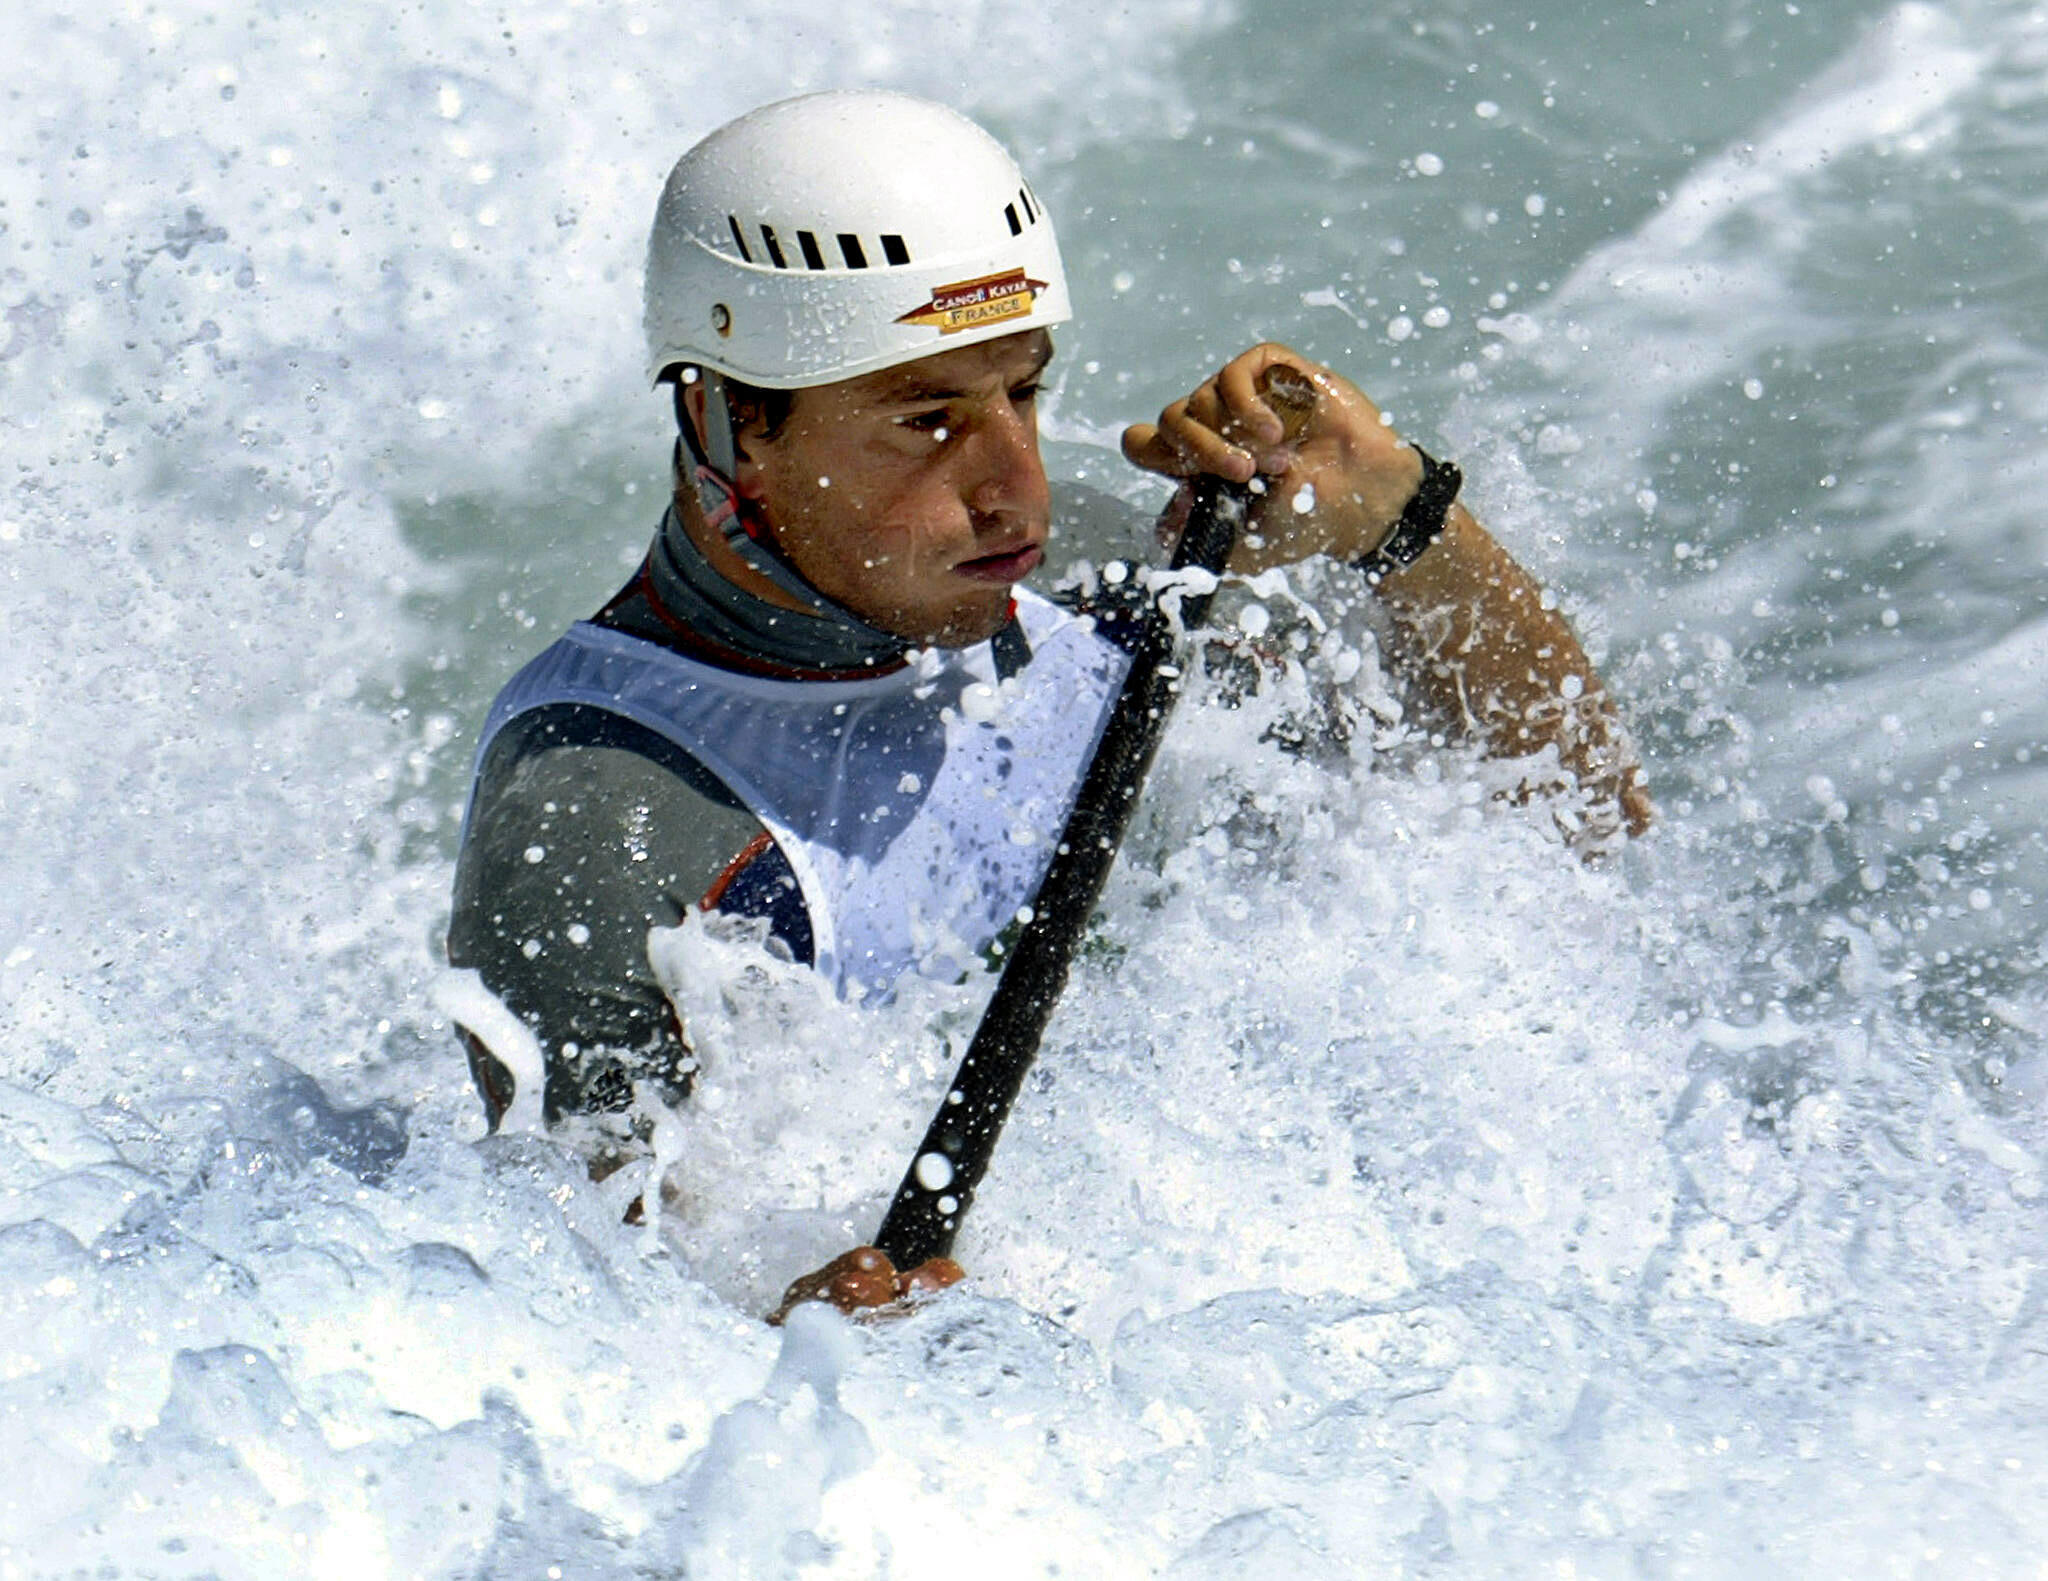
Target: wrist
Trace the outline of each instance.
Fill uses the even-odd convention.
[[[1454,463],[1439,461],[1418,446],[1410,444],[1421,463],[1421,478],[1403,509],[1370,551],[1350,561],[1376,585],[1389,574],[1411,566],[1443,533],[1462,484],[1462,472]]]

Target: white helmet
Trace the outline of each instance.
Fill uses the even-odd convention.
[[[651,379],[680,362],[766,388],[792,389],[835,381],[995,337],[1066,321],[1072,313],[1052,225],[1011,157],[987,132],[945,106],[890,92],[839,90],[767,104],[713,132],[682,156],[668,178],[652,229],[646,277],[645,322]]]

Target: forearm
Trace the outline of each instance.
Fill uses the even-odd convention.
[[[1652,812],[1632,749],[1579,642],[1533,581],[1461,506],[1452,507],[1436,540],[1409,566],[1386,575],[1378,589],[1393,623],[1388,658],[1429,709],[1496,758],[1528,757],[1554,746],[1562,769],[1633,834],[1646,828]],[[1175,477],[1214,475],[1242,484],[1263,473],[1268,485],[1230,559],[1230,569],[1245,575],[1321,553],[1351,564],[1386,544],[1426,480],[1423,462],[1356,385],[1270,342],[1240,355],[1184,399],[1165,407],[1157,424],[1134,424],[1123,434],[1124,453],[1134,464]],[[1260,377],[1280,363],[1310,377],[1318,396],[1308,422],[1293,437],[1260,392]]]
[[[1442,537],[1409,567],[1391,572],[1377,586],[1391,621],[1388,666],[1413,691],[1428,712],[1496,758],[1524,758],[1550,747],[1592,801],[1613,806],[1631,835],[1645,831],[1653,814],[1638,761],[1602,684],[1570,626],[1534,581],[1462,506],[1453,506]]]

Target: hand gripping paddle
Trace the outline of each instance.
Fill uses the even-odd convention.
[[[1156,603],[1147,611],[1131,665],[1033,905],[947,1095],[933,1120],[873,1242],[900,1271],[948,1254],[1060,996],[1090,915],[1102,891],[1181,685],[1173,624]],[[1246,515],[1252,489],[1207,474],[1194,480],[1193,508],[1171,560],[1171,568],[1221,573]],[[1259,393],[1282,419],[1289,440],[1297,436],[1315,407],[1316,388],[1305,373],[1277,363],[1260,374]],[[1204,620],[1212,594],[1183,592],[1179,623],[1190,631]]]

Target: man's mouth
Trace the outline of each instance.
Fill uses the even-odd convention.
[[[954,567],[957,573],[975,580],[997,583],[1009,583],[1021,580],[1043,560],[1043,547],[1028,543],[1019,547],[961,562]]]

